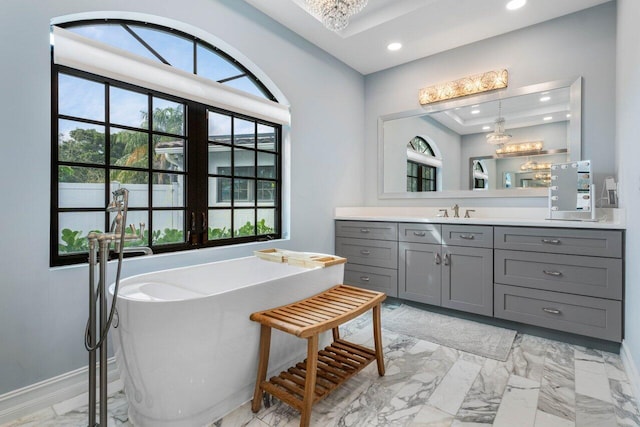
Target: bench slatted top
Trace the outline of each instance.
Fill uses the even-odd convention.
[[[384,301],[387,297],[384,293],[372,291],[341,284],[309,298],[279,307],[251,314],[250,319],[263,325],[275,328],[302,338],[306,338],[336,327],[356,317]]]

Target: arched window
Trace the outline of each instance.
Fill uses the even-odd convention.
[[[130,191],[128,223],[147,226],[142,244],[151,246],[156,253],[279,238],[281,234],[281,142],[282,124],[288,124],[288,109],[278,103],[269,90],[244,66],[219,49],[195,37],[173,29],[134,21],[102,20],[72,22],[53,27],[52,130],[51,265],[86,262],[87,232],[108,230],[112,219],[104,210],[115,188],[125,187]]]
[[[415,136],[407,145],[407,192],[420,192],[437,191],[438,185],[437,179],[439,170],[442,166],[442,159],[437,157],[434,148],[428,143],[426,139],[420,136]]]
[[[473,179],[473,189],[488,189],[488,183],[489,185],[488,176],[488,171],[485,164],[483,160],[474,160],[472,169]]]

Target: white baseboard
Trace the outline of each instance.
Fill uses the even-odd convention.
[[[640,403],[640,374],[638,368],[638,366],[633,359],[630,351],[624,340],[623,341],[621,347],[620,355],[628,378],[635,398],[636,402]]]
[[[6,423],[71,399],[83,394],[88,394],[88,366],[81,368],[5,394],[0,395],[0,424]],[[118,379],[118,372],[114,357],[108,359],[108,383]]]

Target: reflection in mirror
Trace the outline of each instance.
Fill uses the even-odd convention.
[[[406,197],[413,193],[421,193],[423,198],[434,192],[469,190],[486,193],[491,190],[510,190],[506,194],[515,194],[514,189],[548,187],[550,180],[549,166],[554,163],[580,160],[581,78],[574,81],[549,82],[503,92],[471,97],[430,106],[422,110],[399,113],[380,118],[380,170],[381,196],[392,193],[396,197]]]

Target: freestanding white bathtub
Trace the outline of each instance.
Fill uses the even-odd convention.
[[[260,326],[249,320],[250,313],[297,301],[323,291],[343,281],[344,264],[312,269],[262,260],[256,257],[248,257],[138,275],[121,281],[117,303],[118,318],[112,331],[116,359],[129,403],[129,418],[137,426],[199,426],[216,420],[251,398],[256,377]],[[274,330],[272,337],[269,375],[276,374],[305,355],[307,342]]]

